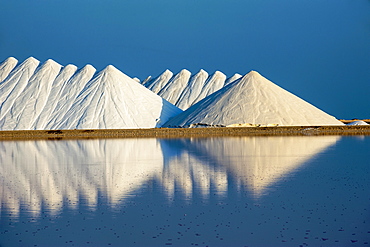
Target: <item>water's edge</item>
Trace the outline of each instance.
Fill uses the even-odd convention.
[[[249,127],[223,127],[201,128],[164,128],[142,129],[94,129],[56,130],[27,130],[5,131],[0,131],[0,140],[18,140],[41,139],[81,139],[104,138],[168,138],[191,137],[205,137],[228,136],[288,136],[293,135],[298,136],[315,135],[370,135],[370,125],[350,126],[343,125],[345,126],[305,126]]]

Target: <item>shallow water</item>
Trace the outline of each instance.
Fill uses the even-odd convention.
[[[245,137],[166,139],[127,139],[52,141],[0,141],[0,191],[1,207],[0,230],[0,246],[207,246],[369,246],[370,238],[370,152],[370,136],[311,136],[303,137],[293,136],[289,137]]]

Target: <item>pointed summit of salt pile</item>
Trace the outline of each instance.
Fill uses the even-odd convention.
[[[175,105],[181,109],[184,110],[188,109],[191,105],[195,104],[195,101],[201,92],[207,79],[209,76],[207,72],[205,70],[201,69],[198,73],[191,77],[187,85],[184,89],[180,96]]]
[[[71,105],[77,96],[76,94],[73,98],[73,93],[67,91],[71,91],[71,88],[68,88],[68,82],[71,78],[77,71],[77,66],[69,64],[63,68],[53,82],[51,90],[48,97],[48,102],[45,106],[38,118],[36,120],[33,127],[35,129],[49,129],[48,125],[57,120],[57,115],[56,109],[58,109],[60,115],[63,115],[63,112],[60,107],[62,105],[66,108],[66,102],[70,102]],[[74,83],[74,85],[84,85],[84,81],[79,79],[78,83]],[[90,80],[95,70],[95,68],[91,75]]]
[[[170,70],[166,69],[161,75],[153,79],[149,78],[149,80],[145,83],[145,87],[146,87],[153,92],[157,94],[158,94],[161,89],[168,83],[173,76],[173,74]]]
[[[237,80],[194,105],[187,110],[167,122],[164,126],[189,126],[193,124],[220,125],[226,126],[236,124],[255,124],[260,125],[277,124],[280,126],[302,126],[325,125],[344,125],[340,121],[291,93],[278,86],[262,76],[257,71],[252,71],[240,79]]]
[[[353,122],[346,124],[350,126],[355,125],[368,125],[368,123],[365,123],[367,122],[360,120],[356,120],[358,121],[353,121]]]
[[[236,72],[233,76],[226,79],[224,86],[227,86],[229,84],[242,77],[243,76],[237,73]]]
[[[215,73],[206,80],[208,81],[205,82],[202,90],[196,99],[195,99],[193,104],[194,104],[200,101],[209,95],[215,92],[223,87],[226,79],[226,75],[219,71],[215,71]]]
[[[18,60],[13,57],[9,57],[1,63],[0,64],[0,83],[5,79],[17,64],[18,62]]]
[[[191,74],[191,72],[185,69],[183,69],[170,80],[162,89],[158,94],[160,96],[171,103],[175,105],[184,89],[189,81]]]
[[[181,110],[164,100],[111,65],[109,65],[95,76],[86,86],[66,114],[62,121],[54,124],[52,129],[108,129],[131,128],[151,128],[159,126],[175,115],[179,114]]]
[[[87,84],[93,77],[96,71],[96,69],[91,65],[87,64],[81,69],[74,73],[74,74],[69,80],[65,80],[60,91],[59,95],[55,96],[58,98],[57,102],[52,103],[56,104],[51,112],[49,119],[45,126],[40,129],[57,129],[58,124],[66,118],[70,118],[67,114],[71,107]]]
[[[7,105],[3,104],[1,107],[2,114],[0,120],[0,129],[7,130],[16,130],[14,129],[25,130],[34,129],[34,123],[43,110],[47,102],[50,91],[54,80],[59,73],[62,66],[50,59],[36,69],[35,73],[29,78],[27,75],[28,80],[22,82],[22,89],[15,93],[13,89],[8,98],[4,103],[8,103]],[[29,67],[33,68],[38,62],[31,58],[28,60]],[[27,73],[28,68],[26,68],[22,73],[22,75]],[[13,98],[11,98],[17,94],[17,98]],[[13,81],[12,84],[17,83]],[[15,85],[16,88],[18,85]]]

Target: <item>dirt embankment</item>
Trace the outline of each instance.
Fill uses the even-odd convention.
[[[82,139],[105,138],[178,138],[201,137],[234,136],[274,136],[295,135],[299,136],[330,135],[370,135],[370,125],[351,126],[347,126],[304,126],[274,127],[232,127],[210,128],[166,128],[144,129],[110,129],[88,130],[38,130],[16,131],[0,131],[0,140],[20,140],[43,139],[55,140],[70,139]]]

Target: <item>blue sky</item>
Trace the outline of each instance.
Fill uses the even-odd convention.
[[[13,0],[0,2],[0,61],[12,56],[21,61],[32,56],[43,62],[50,58],[63,65],[74,64],[81,67],[89,63],[99,70],[111,64],[130,76],[145,79],[148,75],[157,76],[167,68],[176,73],[185,68],[194,73],[203,68],[210,73],[219,70],[229,76],[235,73],[245,74],[254,69],[275,83],[338,118],[370,118],[370,0],[364,0],[222,0],[188,0],[184,1],[170,0],[33,0]]]

